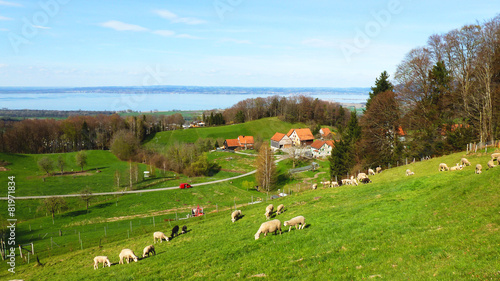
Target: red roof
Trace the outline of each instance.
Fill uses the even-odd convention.
[[[241,145],[250,144],[254,144],[254,140],[253,136],[239,136],[238,139]]]
[[[331,133],[330,129],[328,128],[323,128],[321,129],[323,132],[323,136],[326,136]]]
[[[319,149],[325,144],[325,141],[319,140],[315,140],[311,145],[312,148]]]
[[[314,138],[313,134],[312,133],[309,128],[300,129],[300,128],[298,129],[291,129],[287,134],[287,136],[289,136],[295,131],[300,141],[313,140]]]
[[[326,143],[327,144],[333,148],[334,146],[334,141],[330,140],[327,140]]]
[[[285,134],[277,132],[276,132],[271,139],[272,140],[278,142],[282,140],[285,135]]]
[[[227,148],[228,147],[239,147],[240,145],[238,139],[226,139]]]

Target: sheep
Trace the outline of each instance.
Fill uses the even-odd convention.
[[[368,171],[368,175],[375,175],[375,173],[373,169],[369,168]]]
[[[278,216],[281,212],[282,214],[284,210],[284,206],[285,205],[281,204],[277,207],[277,211],[276,213]]]
[[[256,234],[254,236],[256,241],[257,240],[260,238],[260,234],[263,233],[264,233],[264,237],[266,237],[268,232],[269,233],[274,232],[276,236],[278,229],[280,233],[280,236],[282,233],[281,228],[281,224],[280,220],[276,219],[274,220],[262,223]]]
[[[156,243],[157,238],[162,244],[163,239],[166,239],[164,240],[169,241],[169,237],[166,237],[163,232],[155,232],[154,235],[154,243]]]
[[[295,226],[297,230],[298,229],[303,229],[305,225],[305,218],[302,216],[298,216],[291,219],[292,220],[286,221],[284,222],[284,226],[289,226],[289,231],[287,232],[290,232],[292,226]]]
[[[364,173],[359,173],[357,176],[357,180],[361,182],[362,180],[363,179],[367,177],[368,176]]]
[[[147,254],[148,258],[150,253],[153,255],[156,255],[155,249],[153,245],[148,245],[150,246],[146,246],[143,250],[143,254],[142,257],[145,258]]]
[[[183,234],[187,233],[187,227],[185,224],[182,228],[182,230],[181,234]]]
[[[495,153],[491,154],[491,157],[493,161],[496,159],[498,159],[500,157],[500,153]]]
[[[472,164],[468,161],[469,160],[465,158],[461,158],[460,164],[462,164],[464,166],[469,166]]]
[[[463,167],[461,164],[460,166],[458,162],[455,166],[451,167],[450,166],[450,171],[462,170],[463,168]]]
[[[373,182],[367,177],[363,179],[362,180],[361,182],[365,184]]]
[[[99,263],[103,263],[103,268],[106,267],[106,264],[109,268],[111,265],[111,264],[107,256],[96,256],[94,259],[94,268],[95,270],[98,269],[98,265]]]
[[[498,165],[495,165],[493,160],[491,160],[487,162],[488,168],[493,168],[497,166]]]
[[[330,184],[330,181],[326,181],[321,183],[325,186],[330,186],[331,182]]]
[[[332,182],[331,184],[331,187],[339,187],[339,183],[335,181],[336,182]]]
[[[179,226],[178,227],[177,225],[173,227],[171,234],[171,240],[174,236],[178,236]]]
[[[406,176],[414,175],[414,171],[413,173],[410,169],[407,169],[406,172]]]
[[[231,220],[233,223],[237,220],[238,220],[241,215],[241,210],[236,210],[232,212],[231,216]]]
[[[128,264],[133,258],[134,262],[137,262],[138,260],[137,256],[134,254],[132,250],[128,249],[123,249],[119,255],[120,260],[119,263],[120,264],[124,264],[123,259],[127,259],[126,260]]]
[[[444,163],[440,163],[439,166],[439,171],[449,171],[449,167]]]
[[[342,179],[341,181],[342,185],[351,185],[351,183],[352,183],[350,179]]]
[[[359,186],[358,185],[358,183],[356,179],[352,176],[351,177],[351,185]]]
[[[477,174],[481,174],[482,172],[482,166],[481,164],[477,164],[476,167],[475,173]]]
[[[317,184],[313,184],[312,187],[313,190],[316,190],[318,185]]]
[[[273,204],[271,204],[266,207],[266,212],[272,213],[274,209],[274,208]]]
[[[381,173],[382,169],[380,166],[376,168],[376,173],[378,173],[376,174]]]

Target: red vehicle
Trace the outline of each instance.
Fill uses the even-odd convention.
[[[193,208],[191,211],[191,215],[192,217],[196,217],[204,215],[204,213],[203,208],[200,208],[198,204],[197,208]]]
[[[181,183],[179,187],[181,188],[179,189],[185,189],[193,187],[189,184],[187,183],[186,183]]]

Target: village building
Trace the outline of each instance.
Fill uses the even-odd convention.
[[[295,146],[307,146],[312,144],[314,139],[314,137],[312,133],[309,128],[302,129],[300,128],[298,129],[291,129],[287,134],[288,137],[292,140],[292,144]]]
[[[311,149],[312,157],[316,158],[320,158],[330,156],[334,145],[333,141],[329,140],[326,141],[322,140],[315,140],[311,145]]]
[[[238,138],[236,139],[226,139],[224,142],[224,148],[229,150],[244,149],[253,149],[254,145],[254,140],[253,136],[238,136]]]
[[[276,150],[287,148],[290,148],[292,145],[292,140],[285,134],[277,132],[274,135],[271,139],[270,143],[271,147],[271,149]]]
[[[333,135],[330,129],[328,128],[321,128],[319,131],[320,134],[322,139],[332,139],[333,137]]]

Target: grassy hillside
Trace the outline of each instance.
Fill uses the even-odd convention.
[[[148,141],[145,144],[145,146],[161,150],[176,142],[181,143],[193,143],[200,138],[211,138],[215,139],[220,138],[228,139],[232,138],[236,138],[240,135],[246,135],[255,137],[259,136],[267,141],[277,132],[287,133],[292,128],[303,128],[308,127],[302,123],[296,123],[294,124],[280,121],[276,116],[272,118],[266,118],[239,124],[224,126],[200,128],[195,128],[183,130],[168,131],[158,133]]]
[[[230,210],[211,213],[204,217],[174,222],[161,222],[154,227],[145,220],[137,227],[138,222],[133,220],[134,230],[128,233],[130,220],[122,220],[113,229],[117,232],[104,244],[103,231],[85,239],[84,250],[80,250],[77,236],[68,234],[54,238],[54,243],[63,244],[65,239],[76,241],[71,247],[51,248],[44,239],[36,239],[35,248],[46,250],[41,260],[43,267],[28,265],[18,259],[15,276],[9,274],[6,263],[0,264],[0,278],[20,278],[28,280],[114,280],[233,279],[253,277],[266,277],[272,280],[290,279],[295,280],[313,279],[322,280],[360,280],[380,277],[387,280],[469,280],[475,278],[486,280],[499,280],[500,264],[498,260],[500,252],[500,196],[498,192],[500,167],[484,171],[481,175],[474,174],[474,164],[479,163],[485,164],[489,155],[468,155],[473,166],[454,172],[438,172],[439,163],[455,163],[464,155],[454,154],[447,156],[394,168],[372,177],[373,183],[365,185],[323,189],[300,192],[271,202],[276,206],[282,203],[287,207],[285,213],[276,217],[282,222],[298,215],[306,216],[307,227],[303,230],[283,229],[283,235],[269,235],[254,241],[254,234],[264,220],[265,202],[241,207],[244,217],[235,223],[230,222]],[[136,205],[158,204],[163,198],[167,209],[174,196],[212,197],[210,201],[219,193],[224,193],[221,198],[227,206],[231,203],[229,196],[248,196],[245,190],[228,185],[218,185],[157,193],[155,201],[151,197],[135,196],[123,196],[117,206],[112,203],[92,209],[93,215],[111,217],[117,214],[116,209],[121,208],[134,215]],[[144,247],[152,243],[152,233],[159,230],[167,233],[176,224],[188,226],[189,232],[156,246],[157,255],[132,264],[118,265],[118,255],[121,249],[130,248],[139,256]],[[103,224],[92,224],[84,214],[58,217],[57,223],[70,224],[74,227],[103,229]],[[113,265],[109,268],[92,270],[92,258],[97,255],[108,255]],[[40,224],[50,229],[50,217],[21,223],[18,228],[24,237],[31,236],[26,224]],[[414,176],[406,177],[404,172],[408,168],[415,172]],[[242,180],[234,183],[235,187],[244,185]],[[99,235],[102,239],[100,248],[97,241]],[[322,180],[320,176],[307,183]]]

